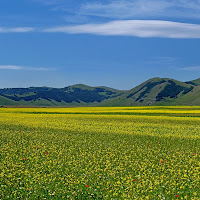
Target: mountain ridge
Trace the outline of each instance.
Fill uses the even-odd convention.
[[[0,105],[7,106],[136,106],[159,105],[200,105],[200,78],[190,81],[186,82],[182,82],[174,79],[168,78],[164,78],[156,77],[148,80],[129,90],[119,90],[104,86],[94,87],[82,84],[77,84],[69,86],[63,88],[43,87],[15,88],[8,88],[0,89]]]

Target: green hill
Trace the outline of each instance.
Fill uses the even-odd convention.
[[[102,86],[100,87],[93,87],[81,84],[74,85],[63,88],[37,87],[23,88],[12,88],[0,89],[0,105],[6,105],[19,106],[23,105],[28,106],[135,106],[158,105],[200,105],[200,79],[192,80],[194,81],[184,82],[178,81],[173,79],[156,77],[148,80],[134,88],[130,90],[124,91],[118,90],[111,88]]]
[[[0,89],[0,93],[2,100],[0,105],[17,105],[38,106],[79,106],[96,105],[108,98],[113,98],[121,94],[123,92],[111,88],[103,87],[92,87],[81,84],[75,85],[63,88],[36,87],[24,88],[14,88]]]
[[[200,84],[200,78],[196,79],[185,83],[191,84],[197,86],[199,86]]]
[[[0,106],[3,105],[19,105],[21,104],[17,104],[19,103],[10,99],[0,95]]]
[[[136,87],[128,91],[114,99],[110,99],[103,102],[103,105],[127,106],[133,106],[154,105],[166,105],[171,104],[171,103],[185,95],[192,90],[193,90],[194,86],[190,84],[188,84],[178,81],[172,79],[164,78],[152,78],[143,83]]]

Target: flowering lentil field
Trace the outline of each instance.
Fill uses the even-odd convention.
[[[86,108],[0,108],[0,199],[84,199],[142,199],[169,199],[200,199],[200,107],[182,107],[120,107],[98,108],[94,107]]]

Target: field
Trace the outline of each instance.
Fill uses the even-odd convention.
[[[0,199],[96,199],[152,199],[164,199],[168,200],[177,199],[187,199],[200,200],[200,107],[184,107],[177,106],[173,107],[120,107],[98,108],[94,107],[86,108],[0,108]]]

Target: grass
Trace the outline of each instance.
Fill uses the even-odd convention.
[[[200,107],[188,107],[151,107],[81,108],[0,108],[0,115],[0,181],[0,199],[170,199],[200,199],[200,177],[199,173],[200,167],[200,117]],[[157,116],[152,116],[153,112]]]

